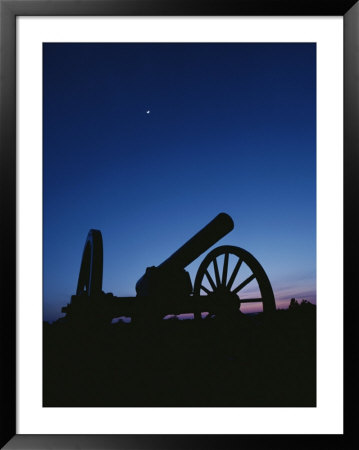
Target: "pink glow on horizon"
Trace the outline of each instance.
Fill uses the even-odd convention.
[[[316,292],[312,290],[302,290],[293,288],[293,289],[284,288],[276,291],[274,294],[277,309],[286,309],[289,307],[290,301],[293,298],[300,302],[303,300],[307,300],[311,303],[316,305]],[[242,303],[241,306],[240,311],[246,314],[257,313],[263,311],[262,302],[256,303]],[[164,317],[165,320],[169,320],[176,317],[180,320],[190,320],[194,318],[194,313],[185,313],[177,315],[169,314]],[[112,320],[112,324],[120,322],[130,323],[131,319],[128,317],[117,317]],[[203,319],[209,314],[206,312],[202,312],[202,317]],[[247,292],[245,297],[250,298],[252,293],[251,292]]]

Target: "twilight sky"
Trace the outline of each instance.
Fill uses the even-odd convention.
[[[90,228],[101,229],[104,242],[104,267],[103,290],[118,296],[135,296],[135,283],[143,274],[147,266],[158,265],[220,212],[227,212],[234,219],[235,229],[215,245],[234,245],[244,248],[255,256],[263,266],[272,284],[278,307],[286,307],[291,297],[316,301],[316,44],[51,44],[43,45],[44,167],[44,320],[52,321],[61,316],[61,309],[75,292],[85,238]],[[187,267],[193,281],[203,255]]]

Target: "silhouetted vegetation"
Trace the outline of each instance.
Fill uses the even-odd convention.
[[[292,298],[289,305],[289,311],[294,311],[307,312],[315,309],[315,305],[304,299],[303,299],[300,304],[295,298]]]
[[[100,328],[94,326],[82,329],[72,328],[61,319],[51,325],[44,323],[43,358],[44,406],[294,406],[316,406],[316,307],[304,300],[300,303],[292,299],[289,308],[266,315],[234,315],[227,320],[210,317],[200,321],[171,319],[139,326],[129,323],[120,322]]]

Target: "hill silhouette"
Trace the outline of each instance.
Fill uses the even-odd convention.
[[[299,303],[293,298],[289,308],[266,315],[262,314],[250,315],[239,314],[225,320],[209,316],[202,321],[186,320],[163,320],[140,327],[130,323],[119,322],[100,328],[92,327],[80,329],[68,326],[60,321],[50,324],[44,323],[43,346],[43,406],[195,406],[292,407],[316,405],[316,307],[307,301]]]

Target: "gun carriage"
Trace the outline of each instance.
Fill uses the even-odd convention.
[[[220,246],[209,252],[200,265],[193,284],[185,268],[233,229],[234,223],[230,216],[222,212],[208,224],[168,258],[157,266],[148,267],[145,273],[136,284],[136,297],[118,297],[102,291],[103,263],[103,244],[101,231],[90,229],[84,247],[76,293],[71,298],[71,302],[61,310],[66,314],[65,320],[73,323],[102,324],[110,323],[113,318],[123,316],[131,317],[134,322],[152,322],[170,314],[193,313],[196,320],[200,320],[204,311],[219,317],[227,317],[240,313],[241,303],[262,302],[264,314],[276,310],[275,301],[270,282],[262,266],[250,253],[241,248],[233,246]],[[260,296],[255,298],[241,297],[241,291],[253,280],[257,280]],[[238,275],[244,266],[247,268],[246,277],[238,283]]]

